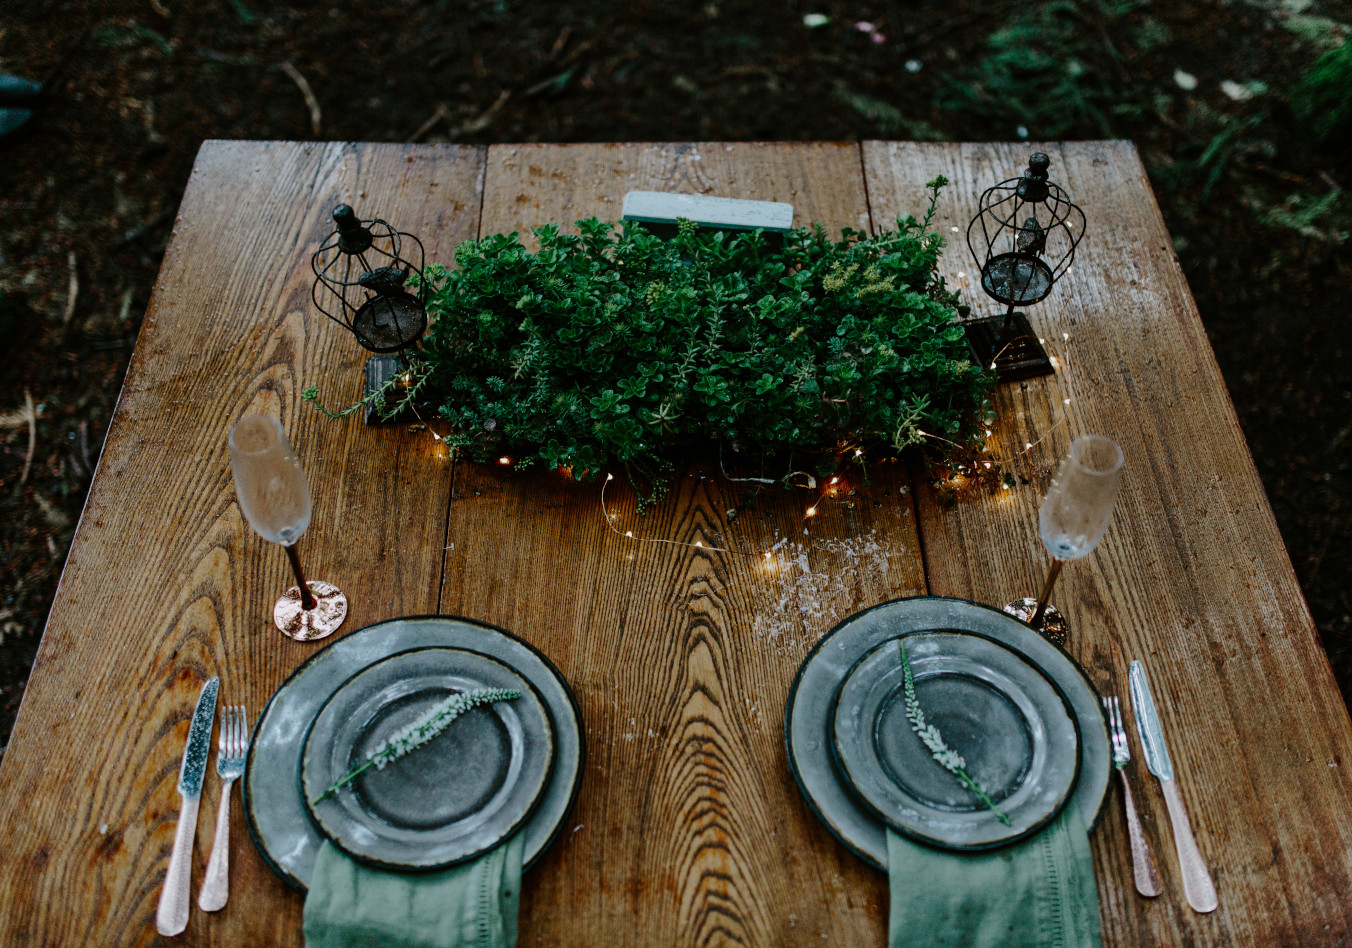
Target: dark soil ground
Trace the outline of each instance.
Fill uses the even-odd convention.
[[[0,8],[0,71],[42,79],[73,51],[23,141],[0,143],[0,407],[0,748],[6,742],[193,157],[205,138],[499,141],[1132,138],[1142,152],[1289,550],[1345,695],[1352,693],[1349,466],[1352,374],[1345,363],[1352,270],[1349,266],[1352,62],[1348,5],[1306,0],[1167,3],[1145,0],[1064,0],[1047,4],[958,0],[778,0],[529,2],[496,0],[271,5],[258,0],[125,0],[87,4],[31,1]]]

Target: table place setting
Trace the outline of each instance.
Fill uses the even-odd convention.
[[[571,688],[544,655],[503,630],[454,616],[425,616],[387,620],[350,633],[310,656],[277,690],[259,718],[242,787],[249,831],[263,858],[284,881],[305,894],[304,929],[307,946],[381,945],[515,945],[522,874],[556,838],[580,785],[585,742]]]
[[[1103,814],[1114,768],[1120,776],[1136,890],[1146,898],[1163,891],[1138,818],[1124,769],[1131,756],[1119,700],[1101,697],[1083,669],[1065,649],[1068,625],[1060,612],[1043,628],[1050,592],[1063,560],[1086,556],[1104,535],[1111,517],[1124,456],[1110,439],[1091,435],[1075,439],[1041,506],[1041,539],[1056,558],[1039,600],[1022,600],[1001,610],[964,600],[925,596],[885,603],[847,618],[819,641],[799,668],[785,708],[785,747],[795,780],[814,813],[843,844],[890,876],[889,944],[1016,946],[1098,946],[1101,942],[1097,884],[1087,836]],[[1142,662],[1132,661],[1129,671],[1131,701],[1145,760],[1160,783],[1169,811],[1187,903],[1200,914],[1217,909],[1216,891],[1189,827]]]

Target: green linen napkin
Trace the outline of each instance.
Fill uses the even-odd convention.
[[[304,932],[307,948],[512,948],[516,945],[522,866],[522,834],[518,834],[473,861],[444,870],[424,873],[387,872],[359,864],[325,841],[317,858],[304,908]]]
[[[1070,803],[1053,822],[1033,836],[1012,845],[985,852],[965,853],[933,849],[888,830],[888,855],[890,894],[889,946],[1012,948],[1099,948],[1101,942],[1097,890],[1087,832],[1078,804]]]

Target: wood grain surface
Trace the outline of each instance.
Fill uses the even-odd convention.
[[[310,576],[334,582],[348,593],[352,610],[342,632],[394,615],[436,611],[451,465],[428,458],[428,439],[397,429],[327,422],[299,399],[302,388],[317,383],[331,403],[357,397],[365,354],[346,331],[324,319],[310,304],[310,256],[332,227],[330,211],[343,200],[420,235],[435,255],[474,235],[480,213],[483,148],[207,142],[193,171],[0,776],[0,945],[131,945],[155,943],[154,914],[176,827],[178,770],[192,711],[203,680],[221,676],[221,704],[246,704],[252,722],[283,678],[317,647],[288,640],[271,625],[271,603],[292,582],[282,549],[261,540],[244,523],[235,498],[226,435],[240,415],[256,411],[280,416],[311,481],[315,517],[299,548]],[[194,909],[180,944],[237,946],[300,943],[300,899],[281,885],[249,844],[241,806],[234,806],[230,903],[214,916]],[[208,859],[217,804],[213,749],[193,855],[194,898]]]
[[[1027,314],[1059,364],[1056,375],[1000,387],[995,400],[1000,418],[990,445],[1021,483],[995,495],[975,494],[947,510],[919,477],[917,495],[930,591],[995,604],[1038,592],[1048,561],[1038,537],[1038,505],[1073,437],[1090,432],[1108,435],[1122,446],[1126,461],[1113,523],[1099,549],[1064,569],[1052,599],[1071,621],[1070,649],[1103,693],[1121,695],[1128,720],[1127,667],[1134,658],[1145,663],[1197,841],[1214,877],[1221,905],[1213,915],[1199,915],[1187,908],[1160,784],[1147,772],[1132,734],[1134,793],[1166,890],[1154,901],[1134,896],[1126,828],[1116,800],[1093,838],[1106,943],[1146,945],[1346,945],[1352,916],[1342,895],[1352,889],[1352,729],[1140,161],[1130,142],[953,146],[868,142],[863,150],[871,207],[877,221],[904,212],[922,199],[923,182],[941,173],[951,181],[937,225],[951,240],[942,263],[948,278],[973,287],[971,254],[951,227],[966,229],[984,187],[1020,173],[1033,150],[1051,156],[1051,174],[1087,212],[1089,227],[1070,276]],[[976,289],[975,313],[999,311]]]
[[[562,838],[525,880],[520,944],[769,945],[821,944],[824,938],[883,942],[886,880],[836,843],[810,813],[791,779],[781,740],[784,703],[793,674],[813,643],[836,622],[865,606],[923,590],[912,503],[901,467],[884,470],[865,498],[847,476],[809,521],[803,516],[822,491],[762,489],[753,510],[728,517],[751,492],[719,475],[717,455],[695,459],[681,471],[673,495],[642,518],[617,477],[607,496],[615,531],[602,518],[599,483],[567,483],[556,472],[509,476],[467,465],[457,467],[442,609],[510,627],[552,657],[575,688],[586,727],[588,762],[578,804]],[[791,202],[797,222],[866,229],[868,220],[857,147],[840,145],[678,145],[494,146],[489,152],[482,231],[487,234],[591,216],[616,217],[626,190],[669,190]],[[624,537],[624,532],[688,544],[650,543]],[[760,554],[780,544],[769,564]]]
[[[1166,888],[1155,901],[1135,896],[1121,808],[1111,805],[1093,838],[1106,944],[1344,945],[1352,824],[1346,763],[1352,732],[1137,156],[1123,142],[1048,146],[1053,175],[1088,211],[1091,232],[1071,276],[1029,314],[1059,360],[1058,375],[1000,388],[991,448],[1021,483],[942,509],[922,472],[886,464],[869,487],[846,475],[836,495],[797,491],[756,490],[722,476],[717,454],[690,460],[670,498],[643,517],[618,479],[607,491],[611,522],[602,516],[600,483],[446,462],[425,433],[325,421],[300,403],[299,390],[315,383],[334,404],[357,396],[364,351],[310,306],[308,260],[340,199],[421,235],[432,259],[446,261],[460,238],[594,215],[615,219],[630,188],[793,202],[796,222],[865,228],[923,207],[923,183],[940,172],[951,178],[939,227],[964,226],[981,188],[1020,171],[1031,146],[756,144],[420,146],[210,142],[192,175],[0,778],[0,945],[155,944],[154,911],[175,828],[177,767],[198,687],[218,673],[224,702],[247,704],[252,715],[314,647],[290,642],[270,628],[270,604],[289,580],[283,555],[253,535],[237,511],[224,439],[231,423],[250,409],[281,417],[314,484],[315,520],[301,547],[311,572],[346,589],[354,610],[341,634],[392,615],[440,611],[503,625],[540,647],[571,681],[581,705],[588,746],[581,796],[558,841],[524,880],[521,945],[884,944],[887,880],[833,840],[800,799],[783,754],[782,712],[794,670],[815,641],[842,617],[883,600],[930,591],[995,603],[1036,590],[1045,561],[1036,528],[1039,497],[1074,434],[1098,430],[1123,444],[1128,469],[1114,524],[1100,549],[1064,570],[1055,600],[1073,622],[1071,648],[1104,692],[1124,694],[1127,661],[1146,661],[1199,845],[1215,876],[1221,909],[1199,917],[1184,904],[1162,797],[1137,757],[1131,779]],[[214,916],[194,911],[184,945],[301,944],[300,900],[262,865],[236,806],[230,904]],[[216,802],[211,774],[198,830],[194,886],[207,859]],[[950,279],[962,284],[973,263],[960,243],[944,259]]]

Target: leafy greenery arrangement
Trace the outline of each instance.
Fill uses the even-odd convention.
[[[941,177],[929,183],[930,201],[924,220],[898,219],[897,230],[870,237],[847,229],[834,243],[820,227],[791,231],[778,247],[762,233],[708,232],[682,220],[676,238],[663,240],[634,225],[622,231],[593,219],[578,222],[578,237],[548,225],[533,231],[541,248],[531,254],[513,233],[464,242],[456,251],[457,270],[429,267],[431,327],[420,351],[411,354],[404,393],[376,392],[369,400],[387,417],[426,392],[436,393],[440,415],[453,429],[444,441],[482,463],[510,456],[518,468],[539,462],[588,480],[609,463],[624,465],[642,499],[660,497],[673,453],[710,440],[788,465],[832,469],[842,451],[905,448],[932,434],[951,444],[974,440],[992,377],[969,361],[962,330],[954,321],[957,301],[935,269],[944,239],[928,231],[940,189],[948,182]]]
[[[937,727],[927,723],[915,691],[912,668],[904,643],[898,639],[904,677],[904,688],[907,716],[913,730],[930,751],[934,760],[956,776],[959,782],[969,790],[1006,826],[1011,825],[1011,820],[989,796],[979,782],[974,779],[966,769],[965,759],[946,745]]]

